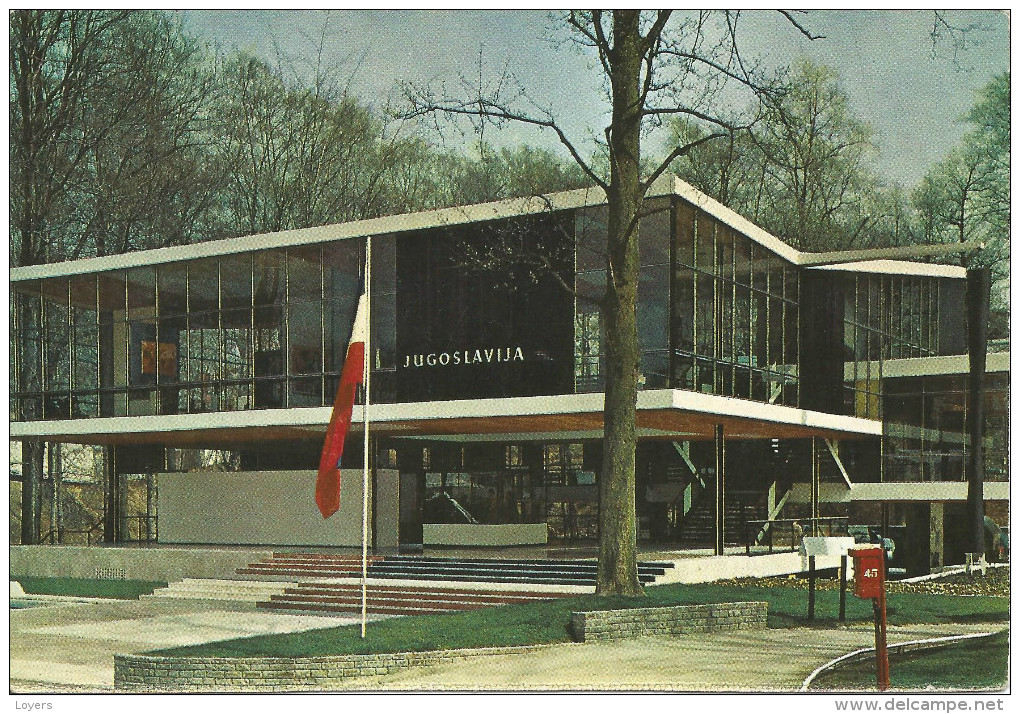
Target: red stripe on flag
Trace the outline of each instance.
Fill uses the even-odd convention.
[[[364,327],[362,310],[365,302],[363,296],[360,301],[351,338],[343,367],[330,421],[321,455],[316,486],[315,499],[323,518],[328,518],[340,508],[340,461],[343,453],[345,439],[350,427],[357,386],[363,382],[364,358]]]

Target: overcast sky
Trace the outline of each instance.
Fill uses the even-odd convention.
[[[351,79],[352,90],[366,102],[381,104],[393,95],[395,85],[403,81],[457,84],[460,73],[477,77],[480,54],[490,78],[509,68],[538,103],[551,108],[560,122],[578,141],[601,132],[607,122],[598,76],[588,59],[564,42],[565,31],[544,11],[332,11],[262,11],[188,11],[184,12],[186,31],[216,43],[222,50],[245,49],[272,60],[281,53],[298,64],[314,62],[320,36],[326,27],[325,60]],[[948,13],[954,25],[968,28],[961,45],[946,36],[933,48],[931,34],[934,15],[929,11],[812,11],[801,22],[826,38],[809,42],[777,13],[761,11],[742,14],[742,51],[772,65],[786,64],[803,55],[836,68],[857,116],[874,126],[881,174],[911,187],[960,140],[967,127],[959,121],[974,103],[976,92],[995,75],[1009,69],[1008,21],[1004,14],[988,11]],[[553,147],[554,136],[540,138],[520,128],[509,128],[496,143],[530,142]]]

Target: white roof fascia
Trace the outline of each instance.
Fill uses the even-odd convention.
[[[893,482],[875,483],[855,482],[849,493],[850,501],[910,501],[923,502],[966,501],[968,484],[964,481],[954,481],[952,482]],[[1009,482],[984,481],[983,486],[984,498],[988,500],[1009,500]]]
[[[882,435],[882,421],[815,411],[736,398],[683,390],[672,390],[672,407],[677,409],[715,415],[785,424],[796,424],[811,428],[878,436]],[[639,392],[638,405],[641,409],[641,395],[648,392]]]
[[[827,483],[820,484],[819,501],[825,503],[878,502],[961,502],[967,499],[967,483],[963,481],[943,482],[932,482],[856,482],[849,488],[843,484]],[[1009,500],[1009,482],[985,481],[983,486],[985,500]],[[794,503],[810,503],[810,483],[793,483],[790,501]]]
[[[679,178],[674,178],[674,193],[744,235],[796,265],[801,265],[805,254],[789,245],[718,201],[708,196]]]
[[[918,358],[890,359],[884,361],[882,367],[882,378],[949,375],[965,375],[969,373],[969,355],[950,355]],[[1010,371],[1010,352],[999,352],[986,354],[986,372],[991,373],[1006,372]]]
[[[169,415],[110,417],[10,423],[10,438],[67,437],[124,433],[145,433],[262,427],[291,427],[321,431],[329,422],[332,407],[303,407],[298,408]],[[372,423],[383,431],[387,423],[406,421],[423,421],[457,418],[513,417],[602,412],[604,408],[604,393],[386,404],[376,404],[371,407]],[[638,410],[674,409],[703,414],[756,420],[868,435],[882,435],[882,422],[693,392],[664,389],[638,392]],[[351,423],[361,423],[363,419],[362,406],[355,405]]]
[[[528,197],[424,211],[307,228],[229,238],[121,254],[15,268],[10,270],[10,282],[69,276],[161,264],[261,250],[412,231],[537,214],[554,210],[565,210],[602,205],[606,201],[603,189],[592,187]],[[811,265],[813,254],[799,251],[736,212],[676,177],[664,176],[655,181],[648,192],[647,197],[676,195],[795,265]],[[965,277],[966,271],[959,267],[889,260],[876,260],[816,267],[822,269],[950,277]]]
[[[909,261],[883,259],[879,260],[862,261],[814,266],[807,266],[811,270],[831,270],[851,272],[923,276],[928,277],[966,278],[966,269],[960,266],[928,263],[921,263]]]
[[[314,227],[251,235],[100,257],[14,268],[10,272],[11,282],[99,272],[232,254],[250,251],[334,241],[494,220],[516,216],[533,215],[549,211],[600,205],[605,202],[604,192],[599,188],[587,188],[536,196],[390,216]]]

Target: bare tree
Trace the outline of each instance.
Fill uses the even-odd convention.
[[[590,160],[560,126],[551,112],[532,103],[523,88],[506,73],[489,87],[480,84],[462,96],[438,95],[427,87],[407,87],[410,107],[405,116],[467,117],[483,122],[518,122],[553,132],[593,185],[604,190],[609,208],[605,292],[598,301],[605,327],[605,394],[603,462],[600,490],[598,594],[640,595],[636,563],[635,483],[636,411],[639,352],[636,322],[636,302],[639,271],[638,232],[646,193],[674,160],[706,142],[724,136],[739,123],[726,115],[717,101],[719,88],[729,84],[755,93],[766,90],[754,67],[744,62],[737,47],[739,12],[692,13],[676,18],[671,10],[571,11],[564,19],[578,45],[593,54],[602,70],[613,115],[605,133],[601,163]],[[651,167],[643,165],[642,139],[646,132],[671,117],[684,117],[704,125],[705,133],[693,141],[677,144],[660,163]],[[784,13],[797,29],[813,38],[793,14]]]

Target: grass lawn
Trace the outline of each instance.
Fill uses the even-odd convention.
[[[817,592],[815,622],[807,622],[807,590],[788,588],[767,588],[703,584],[646,587],[646,596],[639,598],[582,596],[520,605],[510,605],[449,614],[404,617],[370,623],[364,640],[360,636],[360,625],[280,635],[269,635],[163,650],[159,654],[178,656],[309,656],[354,653],[372,653],[571,642],[569,629],[570,613],[576,611],[743,601],[769,601],[769,628],[838,625],[838,591]],[[1008,598],[951,596],[904,593],[888,595],[887,607],[889,624],[1007,621],[1009,612]],[[847,593],[847,622],[872,622],[871,601],[860,600]]]
[[[936,649],[916,651],[899,655],[890,655],[890,678],[892,687],[900,689],[939,689],[958,690],[1002,688],[1007,680],[1009,644],[1007,631],[979,641],[966,641]],[[869,659],[839,667],[818,677],[811,685],[813,690],[876,689],[874,659]]]
[[[142,594],[151,594],[157,587],[167,587],[167,582],[132,580],[104,580],[55,577],[26,577],[17,579],[26,593],[36,594],[123,599],[136,599]]]

